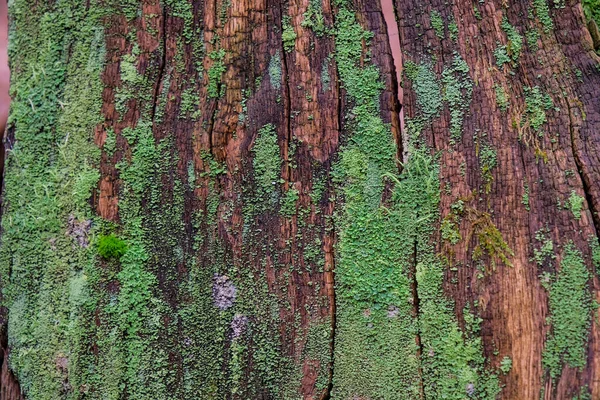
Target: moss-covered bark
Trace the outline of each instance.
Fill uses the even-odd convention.
[[[10,2],[13,105],[5,142],[7,154],[3,196],[0,268],[9,361],[3,363],[2,382],[18,382],[27,399],[534,399],[596,398],[600,396],[596,315],[599,207],[597,131],[600,110],[595,102],[600,68],[579,2],[487,2],[395,1],[327,0],[163,0]],[[403,61],[396,43],[387,32],[399,32]]]

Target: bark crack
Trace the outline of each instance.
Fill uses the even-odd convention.
[[[166,67],[166,59],[167,47],[166,43],[167,37],[166,31],[167,27],[166,20],[167,22],[167,17],[166,6],[162,6],[162,40],[161,44],[162,48],[162,53],[160,62],[159,66],[158,77],[153,96],[151,116],[151,121],[154,126],[156,112],[161,85],[164,75]]]
[[[592,216],[592,220],[595,230],[597,239],[599,240],[598,235],[600,232],[600,216],[596,208],[591,191],[591,185],[590,178],[585,171],[585,166],[581,159],[577,145],[578,138],[576,136],[573,120],[571,104],[566,97],[565,98],[568,107],[569,125],[571,144],[574,160],[577,168],[577,172],[582,182],[582,186],[587,203]]]
[[[420,314],[420,301],[418,289],[417,273],[418,253],[418,241],[416,238],[414,241],[412,258],[413,263],[412,274],[412,287],[413,313],[417,327],[415,340],[417,345],[417,357],[419,361],[418,365],[419,383],[419,387],[421,398],[424,400],[426,399],[423,382],[422,358],[424,351],[423,344],[421,338],[419,322]]]

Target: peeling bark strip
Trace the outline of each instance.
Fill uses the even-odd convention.
[[[8,342],[3,344],[1,399],[43,399],[423,399],[600,399],[600,338],[594,301],[600,301],[599,260],[600,162],[598,148],[600,63],[578,1],[525,0],[454,4],[436,0],[261,0],[29,1],[15,0],[11,2],[13,91],[11,151],[7,153],[0,253],[0,280],[6,307]]]

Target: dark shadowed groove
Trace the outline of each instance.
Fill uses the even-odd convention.
[[[167,14],[166,7],[167,6],[163,5],[162,10],[162,36],[161,40],[162,52],[157,81],[153,95],[151,118],[152,123],[154,124],[156,111],[161,84],[162,83],[166,67],[166,58],[167,48],[166,44],[167,38]]]
[[[577,172],[580,178],[585,197],[588,204],[596,234],[596,239],[599,240],[600,228],[600,216],[594,203],[591,191],[592,182],[590,182],[589,176],[585,171],[585,167],[582,161],[578,150],[576,134],[573,125],[572,108],[566,97],[565,99],[567,103],[569,120],[569,127],[572,151],[575,163],[577,167]]]
[[[403,163],[407,161],[405,154],[407,144],[403,134],[404,128],[404,117],[402,109],[403,93],[401,86],[403,69],[402,66],[402,57],[398,24],[398,15],[395,2],[392,0],[381,0],[381,8],[385,23],[386,23],[388,40],[392,59],[392,91],[395,97],[394,106],[394,111],[398,114],[399,122],[398,132],[392,132],[397,142],[397,149],[398,157]],[[402,166],[399,163],[399,171],[401,174]],[[392,131],[394,129],[392,124]]]
[[[286,190],[288,189],[289,183],[291,180],[291,167],[289,157],[289,146],[292,140],[291,117],[291,97],[289,83],[289,73],[287,59],[287,52],[284,46],[283,36],[280,45],[280,49],[282,56],[281,58],[282,62],[282,76],[284,83],[284,111],[286,146],[286,156],[284,161],[286,170]],[[280,13],[280,24],[278,27],[279,31],[283,33],[284,30],[283,25],[284,11],[282,2],[279,3]]]

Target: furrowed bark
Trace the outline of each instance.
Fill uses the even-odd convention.
[[[596,132],[600,123],[598,58],[579,2],[505,1],[480,2],[329,0],[160,0],[27,2],[11,1],[13,99],[3,195],[0,267],[7,344],[2,341],[2,398],[55,399],[188,399],[535,399],[597,398],[600,394],[598,367],[599,334],[593,300],[600,300],[600,283],[597,279],[600,179]]]

